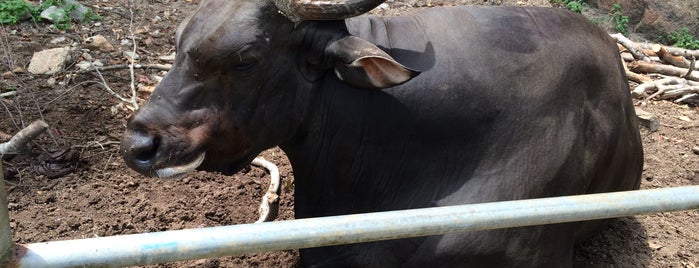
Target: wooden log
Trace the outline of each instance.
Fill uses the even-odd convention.
[[[652,58],[653,57],[657,57],[657,56],[653,50],[649,49],[640,48],[641,51],[646,55]],[[630,54],[629,50],[626,47],[619,43],[617,43],[619,51],[622,52],[629,52],[629,54]]]
[[[644,61],[648,62],[651,61],[649,57],[632,41],[627,38],[623,35],[619,33],[615,33],[617,34],[611,34],[610,36],[620,44],[624,46],[634,57],[635,59]]]
[[[657,89],[657,88],[656,84],[651,81],[649,82],[643,83],[637,86],[632,90],[631,95],[632,97],[637,98],[639,99],[644,98],[647,96],[647,92]]]
[[[16,134],[7,142],[0,144],[0,155],[19,154],[25,152],[28,147],[28,143],[42,133],[48,128],[48,124],[41,120],[37,120],[25,128],[21,130]]]
[[[678,67],[685,68],[690,68],[690,61],[681,56],[676,56],[671,54],[664,46],[657,44],[656,44],[652,46],[652,51],[653,51],[657,54],[661,61]]]
[[[690,59],[693,57],[699,59],[699,50],[690,50],[682,48],[675,47],[669,46],[665,46],[666,50],[672,54],[672,55],[686,57],[684,58]],[[653,45],[657,45],[656,44],[646,43],[642,43],[638,45],[640,49],[650,49],[652,50]]]
[[[629,69],[634,72],[643,73],[655,73],[685,78],[686,79],[695,81],[699,81],[699,72],[694,72],[688,73],[688,70],[683,68],[667,65],[657,64],[639,61],[629,63]]]
[[[680,87],[682,88],[678,88],[666,90],[664,92],[660,97],[660,99],[672,99],[687,95],[699,93],[699,87]]]
[[[691,93],[693,94],[688,94],[674,101],[676,103],[693,103],[699,100],[699,94],[697,93]]]

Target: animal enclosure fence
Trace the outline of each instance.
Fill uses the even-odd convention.
[[[0,267],[78,267],[89,266],[114,267],[169,262],[181,260],[240,255],[248,253],[324,246],[482,230],[619,217],[699,208],[699,186],[691,186],[657,189],[500,202],[383,212],[249,224],[94,238],[26,244],[16,244],[12,242],[7,206],[7,197],[0,163]]]

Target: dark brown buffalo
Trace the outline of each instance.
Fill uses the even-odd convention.
[[[297,218],[637,189],[642,168],[642,149],[628,87],[614,42],[602,31],[581,16],[557,9],[509,7],[458,7],[426,9],[406,16],[388,18],[357,16],[383,2],[352,0],[339,5],[337,0],[293,0],[288,2],[264,0],[204,1],[194,14],[182,23],[176,38],[178,54],[172,69],[156,89],[148,102],[129,120],[121,148],[127,165],[148,176],[178,177],[196,168],[234,173],[250,163],[258,152],[279,145],[287,154],[294,168]],[[303,266],[350,267],[571,267],[574,244],[597,230],[603,222],[572,223],[486,231],[301,250]]]

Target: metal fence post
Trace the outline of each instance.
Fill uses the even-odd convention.
[[[8,210],[7,193],[4,184],[4,179],[2,167],[2,161],[0,161],[0,267],[9,260],[13,243],[11,235],[9,214]]]

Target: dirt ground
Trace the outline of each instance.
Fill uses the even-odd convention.
[[[257,207],[268,182],[268,174],[262,168],[250,167],[232,176],[201,172],[176,180],[160,180],[145,178],[126,167],[118,153],[119,140],[129,113],[98,84],[98,77],[89,73],[78,73],[74,64],[85,58],[87,53],[107,65],[127,63],[121,52],[130,50],[129,9],[133,10],[133,31],[139,47],[140,62],[145,64],[168,63],[157,58],[174,52],[173,37],[177,25],[195,6],[197,1],[155,0],[145,1],[108,1],[90,0],[84,2],[105,18],[101,21],[76,25],[75,31],[62,32],[50,29],[46,24],[24,23],[0,28],[2,85],[0,93],[16,88],[18,95],[0,99],[0,131],[11,134],[33,121],[42,118],[50,125],[50,135],[41,135],[32,153],[3,160],[12,228],[15,242],[30,243],[57,240],[84,238],[255,222]],[[631,217],[615,220],[601,233],[576,249],[576,267],[699,267],[699,210]],[[699,184],[699,156],[691,150],[699,144],[699,116],[697,107],[677,105],[667,101],[638,101],[637,106],[659,117],[662,125],[656,133],[640,127],[646,155],[642,186],[645,189]],[[160,265],[156,267],[297,267],[298,251],[283,251]],[[33,53],[45,49],[63,46],[74,47],[73,62],[66,71],[55,75],[33,75],[15,68],[26,69]],[[284,184],[279,220],[293,219],[293,172],[283,152],[273,148],[262,155],[279,166]],[[390,1],[389,9],[377,12],[391,15],[402,13],[417,6],[472,3],[493,4],[492,1],[414,1]],[[127,69],[103,72],[108,83],[117,93],[128,94],[131,80]],[[84,39],[98,34],[106,36],[116,49],[112,52],[85,50]],[[151,88],[164,72],[152,70],[136,70],[136,81],[141,92]],[[546,1],[522,1],[526,4],[546,4]]]

